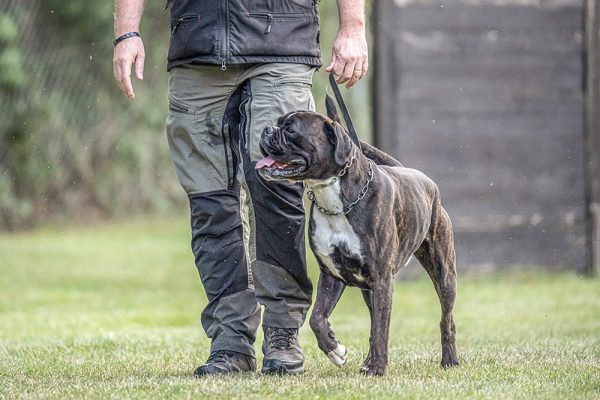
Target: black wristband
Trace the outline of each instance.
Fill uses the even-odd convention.
[[[141,37],[139,33],[140,32],[129,32],[120,36],[114,40],[113,45],[115,46],[119,43],[129,38],[134,37]]]

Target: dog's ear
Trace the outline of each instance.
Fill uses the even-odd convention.
[[[332,120],[336,122],[341,123],[337,110],[334,99],[328,94],[326,94],[326,104],[327,116]]]
[[[336,122],[331,123],[327,122],[325,123],[329,141],[333,144],[334,148],[334,160],[337,165],[341,166],[345,165],[349,154],[351,150],[352,144],[350,138],[346,132],[344,127],[340,123]]]

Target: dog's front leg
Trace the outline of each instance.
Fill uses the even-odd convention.
[[[368,309],[370,317],[371,326],[373,326],[373,308],[372,303],[373,305],[372,296],[372,291],[370,290],[364,290],[364,289],[360,292],[362,292],[363,297]],[[369,352],[361,367],[361,372],[365,372],[366,373],[368,369],[367,365],[369,364],[371,357],[370,350],[371,346],[369,348]],[[370,345],[371,345],[371,341],[370,340]]]
[[[316,337],[320,349],[325,352],[331,361],[339,367],[343,366],[347,360],[347,352],[345,346],[341,345],[337,340],[334,333],[331,329],[328,319],[342,294],[346,286],[344,282],[332,276],[325,272],[321,271],[318,283],[316,299],[310,319],[310,325]]]
[[[388,351],[389,331],[391,314],[393,287],[393,278],[389,276],[378,281],[376,286],[373,287],[371,296],[372,304],[371,303],[372,310],[369,357],[361,368],[361,372],[371,375],[383,375],[386,371],[388,360]]]

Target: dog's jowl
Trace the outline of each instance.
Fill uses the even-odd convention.
[[[361,288],[371,316],[370,349],[360,370],[368,374],[380,375],[385,372],[388,361],[388,344],[394,277],[397,271],[414,255],[430,276],[441,304],[442,315],[440,324],[442,352],[441,365],[445,367],[458,365],[455,342],[455,326],[452,313],[456,292],[456,275],[453,237],[450,219],[441,204],[439,191],[435,183],[421,172],[404,167],[392,157],[364,142],[361,149],[353,143],[340,122],[332,100],[328,98],[328,117],[312,112],[294,112],[280,118],[277,125],[265,128],[260,143],[265,158],[257,162],[256,167],[263,178],[269,180],[304,181],[313,205],[310,212],[309,233],[310,245],[320,265],[320,273],[316,299],[310,322],[321,350],[338,366],[344,365],[347,359],[346,348],[339,343],[330,327],[328,319],[347,285]]]

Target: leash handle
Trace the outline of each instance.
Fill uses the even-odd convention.
[[[357,134],[355,129],[351,118],[340,91],[332,71],[329,75],[329,81],[333,91],[335,97],[345,122],[350,137],[355,144],[361,149],[361,145]]]

